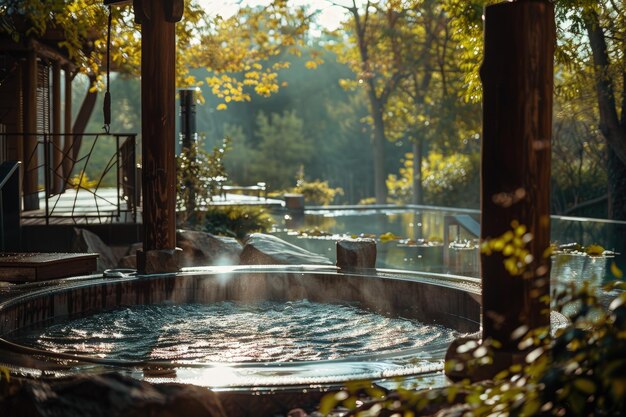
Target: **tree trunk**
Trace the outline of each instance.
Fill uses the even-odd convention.
[[[72,129],[72,146],[71,155],[72,163],[78,159],[79,154],[82,142],[82,138],[81,134],[85,133],[87,125],[95,107],[98,92],[95,88],[92,91],[91,87],[96,80],[96,76],[90,73],[89,78],[89,88],[82,103]],[[66,178],[66,184],[67,182],[68,178]],[[72,168],[68,171],[71,172]]]
[[[380,98],[385,94],[377,95],[375,81],[369,74],[367,77],[367,91],[370,108],[370,113],[373,119],[372,147],[373,151],[375,200],[377,204],[387,204],[387,196],[386,177],[384,147],[386,139],[383,115],[383,111],[385,106],[385,99]],[[353,14],[360,57],[360,62],[361,68],[364,74],[370,73],[370,62],[367,42],[365,38],[366,34],[367,24],[369,17],[369,1],[365,6],[365,16],[361,19],[355,1],[353,0],[352,7],[347,9]]]
[[[626,165],[619,159],[611,146],[607,150],[608,155],[607,162],[608,167],[607,171],[608,181],[608,218],[615,220],[622,220],[626,219]]]
[[[605,34],[600,24],[596,11],[589,11],[584,16],[585,26],[588,34],[592,51],[596,81],[596,92],[600,117],[599,128],[605,138],[610,149],[609,154],[609,216],[614,219],[626,220],[626,207],[624,207],[624,196],[626,196],[626,181],[619,177],[624,174],[624,166],[626,162],[626,114],[626,98],[622,103],[622,121],[618,117],[614,86],[614,81],[608,71],[610,64]],[[626,94],[626,84],[623,88]]]
[[[378,101],[374,98],[372,93],[370,96],[370,101],[374,123],[373,138],[372,136],[373,145],[374,179],[376,204],[387,204],[387,190],[386,181],[387,173],[385,167],[385,158],[384,147],[386,140],[383,117]]]
[[[415,139],[413,143],[413,178],[412,189],[413,189],[412,204],[419,205],[423,204],[423,192],[422,173],[421,166],[422,168],[423,152],[423,141],[422,137],[420,137]]]

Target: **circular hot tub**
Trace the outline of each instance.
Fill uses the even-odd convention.
[[[56,375],[80,372],[97,372],[114,369],[151,382],[182,382],[224,390],[337,385],[352,380],[379,380],[441,373],[446,348],[455,337],[479,331],[479,281],[474,279],[445,275],[379,270],[368,273],[339,272],[335,268],[307,266],[266,266],[262,267],[219,267],[188,269],[178,274],[136,276],[123,273],[86,277],[13,287],[2,295],[0,306],[0,348],[8,365],[23,372],[45,372]]]

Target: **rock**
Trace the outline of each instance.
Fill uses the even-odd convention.
[[[222,417],[226,416],[219,399],[215,393],[205,388],[189,385],[171,383],[154,385],[115,373],[98,375],[81,375],[46,381],[11,379],[9,387],[3,390],[7,393],[0,396],[0,410],[8,411],[11,416],[49,417],[56,416],[72,417],[76,416],[107,417],[134,417],[147,416],[160,417],[193,416]]]
[[[142,250],[143,246],[143,242],[138,242],[131,245],[127,250],[125,255],[119,260],[118,264],[118,268],[131,269],[137,269],[137,251]]]
[[[123,257],[122,257],[118,263],[118,268],[129,269],[137,269],[136,260],[136,254],[134,255],[127,255]]]
[[[177,230],[177,246],[183,250],[181,258],[181,267],[188,266],[236,265],[239,260],[239,256],[242,251],[242,246],[235,238],[217,236],[204,232],[184,230]]]
[[[285,208],[289,210],[295,211],[299,211],[303,212],[305,207],[304,194],[299,194],[294,193],[290,194],[284,194],[283,198],[285,202]]]
[[[172,249],[150,250],[145,252],[141,251],[138,252],[137,269],[139,273],[144,274],[167,273],[171,273],[178,272],[180,268],[180,261],[182,250],[179,248]]]
[[[272,235],[259,233],[255,233],[248,236],[245,242],[245,245],[240,256],[240,265],[260,265],[283,264],[292,265],[305,264],[332,265],[332,263],[328,258],[308,251],[285,241]]]
[[[111,249],[95,234],[85,229],[74,228],[74,237],[73,237],[70,251],[76,253],[99,253],[97,272],[102,272],[106,269],[114,268],[118,265],[119,259]]]
[[[217,236],[204,232],[184,230],[177,230],[177,246],[182,250],[179,260],[179,267],[206,266],[219,265],[237,265],[239,262],[239,256],[242,250],[241,244],[235,238]],[[127,268],[136,269],[136,252],[142,249],[142,243],[140,242],[130,246],[126,256],[122,257],[118,263],[118,268]]]
[[[337,260],[336,264],[339,268],[344,269],[371,268],[375,268],[377,252],[375,239],[357,238],[359,239],[345,239],[336,242],[336,255]]]

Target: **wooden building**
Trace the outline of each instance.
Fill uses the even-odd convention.
[[[24,211],[39,209],[38,191],[42,188],[44,175],[41,168],[44,152],[48,152],[53,172],[48,177],[48,188],[57,193],[62,192],[72,166],[69,158],[63,158],[64,154],[68,155],[72,145],[71,135],[72,127],[72,79],[76,72],[76,67],[62,49],[57,46],[62,39],[52,31],[37,39],[23,38],[17,41],[6,34],[0,32],[0,161],[21,161],[21,186]],[[47,151],[37,145],[43,134],[51,139]]]

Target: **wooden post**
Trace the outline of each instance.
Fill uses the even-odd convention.
[[[175,130],[175,52],[175,22],[181,19],[175,14],[182,11],[183,0],[174,0],[174,3],[180,3],[179,7],[172,7],[172,1],[152,0],[134,1],[135,16],[141,25],[142,43],[141,77],[142,89],[142,154],[143,222],[144,226],[143,253],[138,256],[138,268],[142,273],[157,272],[170,272],[172,262],[161,263],[162,268],[157,265],[151,265],[150,252],[162,252],[153,258],[163,259],[162,253],[169,251],[173,254],[176,247],[176,227],[175,204],[176,199]]]
[[[57,194],[63,192],[63,174],[62,170],[63,152],[61,121],[61,68],[59,62],[55,61],[52,68],[53,81],[52,102],[52,130],[53,134],[52,143],[52,163],[50,175],[51,180],[50,189],[53,194]]]
[[[547,1],[536,0],[501,3],[485,8],[484,61],[481,70],[483,89],[483,127],[481,189],[481,238],[483,242],[501,238],[508,232],[516,233],[513,223],[517,222],[528,230],[519,236],[529,254],[511,258],[496,246],[491,254],[483,252],[481,259],[483,286],[483,339],[498,340],[502,345],[502,352],[515,354],[519,340],[513,340],[512,333],[519,328],[533,329],[549,324],[549,282],[550,260],[546,254],[550,244],[550,177],[553,81],[553,60],[555,44],[554,7]],[[512,242],[502,242],[505,246]]]
[[[515,363],[522,363],[527,353],[519,348],[519,340],[527,331],[550,325],[549,284],[550,260],[548,254],[550,230],[550,172],[553,78],[553,59],[555,43],[554,7],[550,2],[541,0],[524,0],[487,6],[485,11],[484,61],[480,72],[483,85],[483,131],[481,173],[481,237],[483,251],[481,255],[482,290],[482,342],[474,335],[457,339],[449,346],[446,356],[449,366],[445,374],[452,379],[470,378],[474,380],[488,379]],[[494,351],[491,364],[478,367],[464,366],[482,354],[476,355],[483,346],[496,346],[490,341],[498,341],[502,346]]]
[[[65,188],[66,184],[70,177],[73,167],[73,163],[71,158],[72,154],[72,146],[73,142],[72,129],[72,83],[73,77],[70,68],[66,67],[64,70],[65,75],[64,96],[65,100],[64,113],[64,128],[63,159],[62,165],[64,182],[63,187]]]
[[[37,84],[38,80],[37,73],[37,56],[35,50],[30,50],[27,54],[26,69],[26,73],[23,80],[24,92],[24,110],[23,114],[24,118],[24,128],[23,155],[24,159],[23,172],[23,206],[25,211],[39,209],[38,186],[38,174],[37,167],[38,163],[37,150]]]

